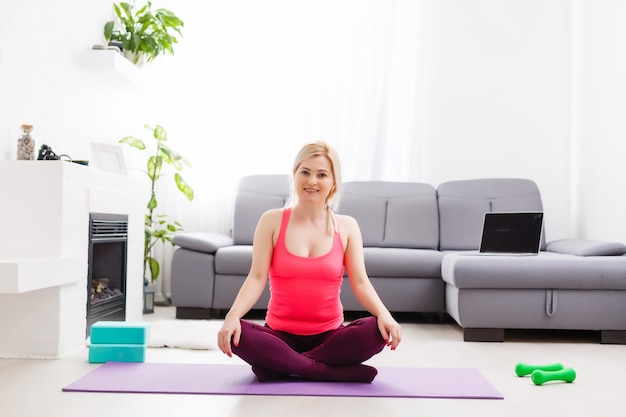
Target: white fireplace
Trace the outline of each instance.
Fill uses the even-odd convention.
[[[126,303],[126,320],[141,320],[143,293],[142,265],[143,249],[143,204],[141,184],[130,177],[64,161],[0,161],[0,220],[2,224],[0,239],[0,346],[0,357],[56,358],[84,345],[87,321],[89,222],[90,212],[128,215]]]

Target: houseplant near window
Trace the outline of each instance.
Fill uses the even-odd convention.
[[[152,282],[158,278],[160,271],[160,264],[152,255],[152,250],[157,242],[172,242],[174,232],[182,230],[181,224],[175,221],[171,221],[166,214],[157,214],[155,210],[158,206],[155,190],[156,183],[161,177],[162,164],[170,165],[175,171],[174,180],[177,189],[185,195],[190,202],[194,197],[193,189],[187,184],[179,173],[185,166],[192,167],[190,162],[167,146],[167,131],[161,126],[157,125],[153,127],[145,124],[145,128],[151,131],[156,147],[152,150],[147,148],[145,143],[142,139],[130,136],[120,139],[118,143],[125,143],[137,149],[148,152],[148,158],[146,164],[146,173],[150,181],[151,189],[150,197],[147,206],[148,211],[145,215],[145,230],[143,275],[145,283]]]
[[[184,26],[184,22],[168,9],[160,8],[153,11],[151,2],[147,1],[143,7],[138,7],[133,3],[122,2],[114,4],[116,19],[105,23],[104,30],[104,37],[108,42],[120,45],[125,56],[135,64],[140,65],[143,59],[150,62],[160,55],[165,53],[174,54],[173,45],[178,42],[176,35],[182,36],[181,30]]]

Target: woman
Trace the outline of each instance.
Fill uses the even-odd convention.
[[[339,160],[335,151],[322,141],[304,145],[294,161],[292,197],[286,208],[269,210],[261,216],[254,233],[252,266],[218,334],[218,346],[227,356],[237,355],[249,364],[260,382],[294,376],[321,381],[372,382],[378,370],[362,363],[388,346],[394,351],[401,341],[401,328],[381,301],[370,281],[365,270],[362,238],[358,223],[351,217],[334,213],[342,177]],[[372,316],[358,319],[345,326],[340,296],[340,290],[345,268],[355,297]],[[258,300],[270,279],[271,298],[268,306],[265,326],[241,319]]]

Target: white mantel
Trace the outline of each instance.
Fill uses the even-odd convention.
[[[89,213],[112,213],[129,215],[129,223],[126,304],[126,320],[141,320],[143,297],[142,291],[143,209],[139,183],[126,176],[65,161],[0,161],[0,216],[3,230],[0,241],[0,344],[0,357],[22,357],[57,358],[85,344],[87,294]]]

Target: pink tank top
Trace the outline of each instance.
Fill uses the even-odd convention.
[[[342,305],[340,299],[340,293],[344,270],[344,251],[339,231],[335,231],[332,249],[324,255],[316,257],[305,257],[297,256],[289,252],[285,244],[285,237],[291,209],[284,209],[279,235],[274,250],[269,275],[271,294],[266,319],[267,324],[273,329],[299,335],[313,335],[338,328],[344,321]]]

